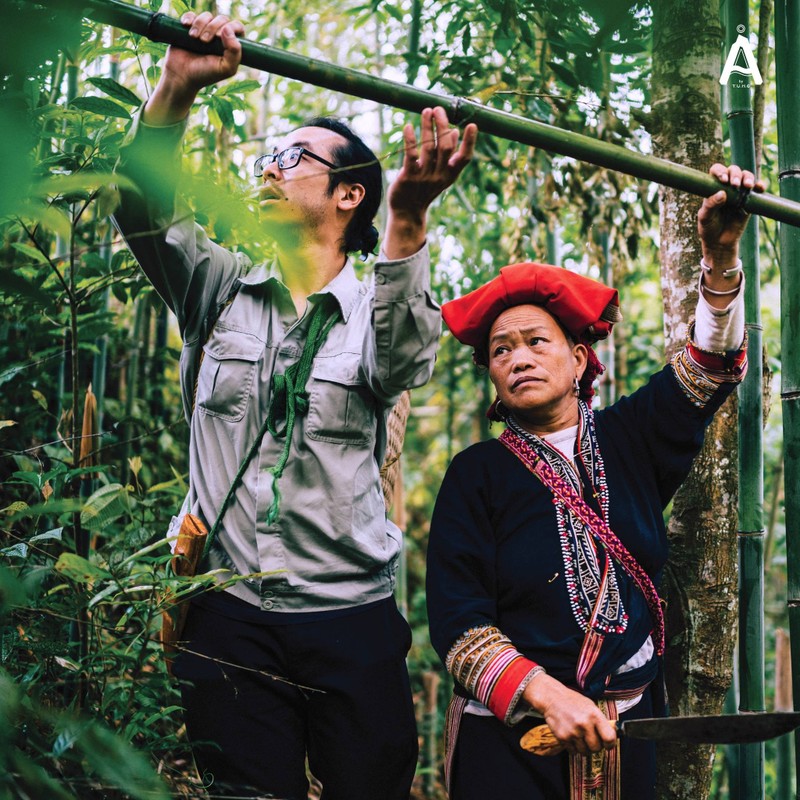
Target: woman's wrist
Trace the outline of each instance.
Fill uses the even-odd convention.
[[[522,696],[522,698],[532,709],[543,716],[547,707],[551,704],[553,697],[553,692],[558,690],[562,685],[561,683],[547,674],[542,667],[541,671],[534,675],[529,681]]]

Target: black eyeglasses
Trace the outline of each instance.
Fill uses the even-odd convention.
[[[333,169],[337,169],[336,165],[301,146],[294,146],[286,149],[278,153],[267,154],[263,155],[256,160],[254,164],[254,171],[255,177],[262,177],[266,167],[277,161],[278,167],[282,170],[287,170],[296,166],[299,162],[302,156],[306,155]]]

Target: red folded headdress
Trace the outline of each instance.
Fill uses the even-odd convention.
[[[543,307],[556,318],[575,340],[589,346],[589,361],[580,383],[582,399],[590,399],[593,394],[592,382],[604,369],[590,345],[608,336],[614,324],[621,319],[618,292],[603,284],[560,267],[529,262],[523,262],[502,267],[499,275],[481,287],[455,300],[445,303],[442,308],[444,319],[455,338],[480,352],[486,348],[490,329],[498,315],[507,308],[518,305],[531,304]]]

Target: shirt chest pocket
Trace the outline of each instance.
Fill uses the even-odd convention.
[[[237,422],[243,418],[252,390],[258,363],[264,352],[265,343],[251,334],[226,328],[218,323],[204,349],[204,354],[198,377],[196,405],[206,414],[226,421]]]
[[[374,443],[376,423],[374,396],[359,374],[360,353],[342,353],[337,355],[315,359],[309,383],[309,409],[306,428],[307,437],[315,440],[336,443],[363,445]]]

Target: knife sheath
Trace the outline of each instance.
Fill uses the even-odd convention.
[[[183,519],[171,562],[171,568],[174,574],[181,577],[191,577],[197,574],[207,538],[208,532],[203,522],[197,516],[187,513]],[[172,663],[175,651],[175,645],[181,638],[187,617],[189,605],[188,599],[176,603],[168,596],[166,600],[166,607],[162,614],[161,640],[164,650],[168,672],[172,673]]]

